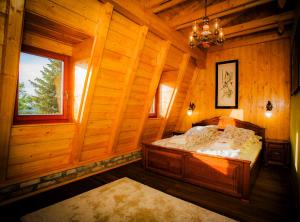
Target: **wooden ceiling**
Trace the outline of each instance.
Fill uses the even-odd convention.
[[[207,0],[207,14],[211,20],[215,18],[221,18],[221,24],[224,30],[226,42],[230,42],[239,38],[244,38],[245,36],[254,35],[273,34],[283,35],[290,31],[294,18],[295,1],[291,0],[211,0]],[[205,0],[146,0],[142,1],[136,1],[147,11],[149,11],[158,16],[172,28],[183,34],[187,39],[191,31],[192,24],[196,21],[201,24],[201,19],[204,15],[205,4]]]

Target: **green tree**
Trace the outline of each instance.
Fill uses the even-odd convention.
[[[25,90],[25,86],[23,82],[20,82],[19,86],[18,95],[18,113],[21,114],[31,114],[33,110],[32,103],[32,99],[30,95],[29,96]]]
[[[43,67],[42,73],[42,77],[40,78],[36,77],[33,81],[29,80],[34,88],[36,96],[32,96],[33,105],[34,107],[38,112],[40,114],[54,114],[59,112],[58,102],[57,98],[55,81],[57,77],[60,77],[62,73],[62,62],[58,60],[54,59],[49,59],[50,63]]]

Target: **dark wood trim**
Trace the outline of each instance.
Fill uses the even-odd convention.
[[[21,52],[29,53],[30,54],[50,58],[61,60],[64,62],[64,66],[63,87],[63,111],[61,115],[18,115],[18,86],[17,91],[15,103],[14,118],[14,124],[23,124],[42,123],[69,122],[71,118],[70,117],[70,103],[69,98],[71,85],[70,80],[70,57],[60,54],[30,46],[24,45],[23,44]]]
[[[254,131],[256,135],[262,137],[263,144],[265,141],[265,128],[263,128],[259,126],[249,122],[245,121],[238,120],[238,119],[231,118],[230,117],[231,121],[230,123],[237,127],[242,128],[249,129]],[[206,119],[199,122],[195,123],[192,124],[192,127],[199,126],[214,125],[218,125],[222,118],[219,115],[218,117],[214,117],[210,119]]]
[[[216,64],[216,75],[215,82],[216,80],[215,97],[215,109],[229,109],[238,108],[238,75],[238,67],[239,61],[237,60],[230,60],[226,61],[218,62]],[[218,65],[222,64],[226,64],[229,63],[235,63],[236,69],[236,87],[235,98],[236,102],[234,106],[218,106]]]

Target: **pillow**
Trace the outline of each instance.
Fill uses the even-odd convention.
[[[211,125],[207,126],[200,126],[194,127],[187,131],[185,134],[186,141],[188,145],[195,145],[207,143],[213,139],[214,139],[218,131],[218,127],[214,125]]]
[[[242,128],[240,128],[233,126],[229,125],[224,129],[224,133],[223,133],[222,137],[226,139],[232,140],[233,144],[236,146],[240,146],[244,144],[249,139],[255,135],[255,132],[251,130]]]

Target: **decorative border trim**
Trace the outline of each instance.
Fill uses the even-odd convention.
[[[141,158],[142,156],[141,151],[136,151],[134,152],[114,157],[110,159],[100,161],[88,164],[74,168],[51,174],[33,179],[27,181],[6,186],[0,189],[0,206],[1,202],[5,202],[11,199],[19,198],[33,192],[36,192],[43,189],[62,184],[84,176],[93,175],[98,172],[101,172],[108,169],[113,168],[118,166]]]

